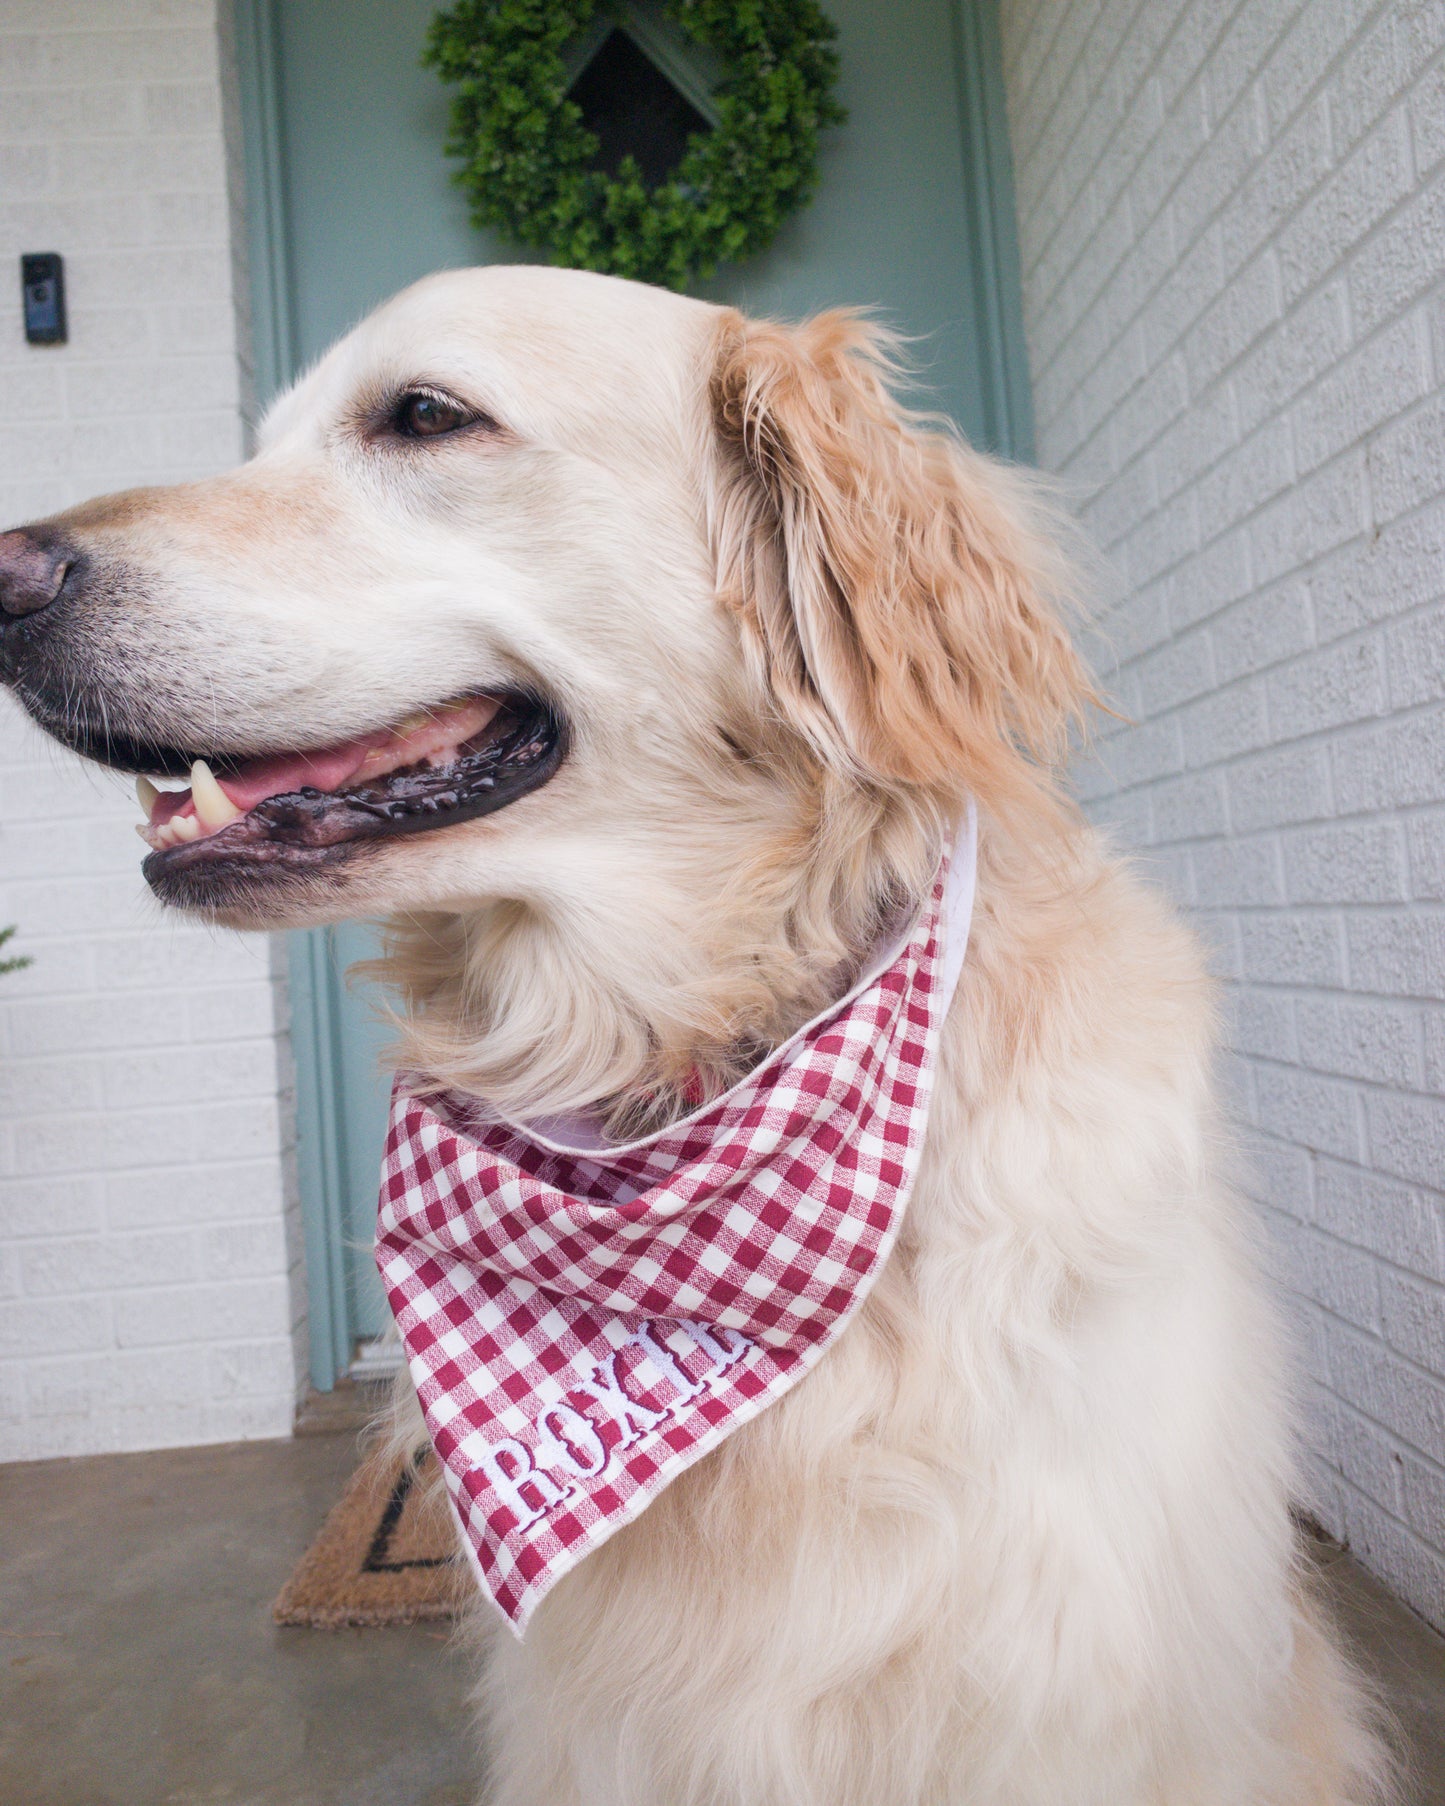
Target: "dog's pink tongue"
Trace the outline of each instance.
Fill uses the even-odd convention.
[[[240,809],[247,811],[268,797],[290,794],[307,787],[329,792],[344,785],[359,769],[377,742],[390,736],[373,734],[333,747],[306,753],[280,754],[248,762],[237,771],[220,779],[221,788]]]
[[[436,765],[454,757],[458,748],[487,728],[502,706],[495,698],[473,697],[419,713],[400,725],[314,751],[277,754],[251,760],[218,780],[222,792],[244,814],[266,799],[308,788],[331,793],[357,777],[364,783],[407,765],[425,761]],[[158,828],[178,816],[195,813],[190,788],[181,791],[155,793],[150,804],[149,827]]]
[[[219,780],[222,790],[243,813],[270,796],[289,794],[308,787],[328,792],[341,786],[358,771],[378,742],[390,739],[390,734],[372,734],[332,747],[306,752],[279,754],[253,760]],[[176,792],[161,792],[155,799],[149,820],[156,827],[191,808],[190,788]]]

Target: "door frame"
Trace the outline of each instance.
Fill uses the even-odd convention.
[[[293,1059],[297,1181],[302,1227],[311,1384],[318,1392],[330,1392],[351,1366],[354,1342],[342,1257],[342,1101],[336,1052],[340,1030],[327,929],[312,929],[287,934],[289,1022]],[[274,0],[231,0],[245,206],[245,247],[250,295],[253,404],[258,414],[295,374],[291,260],[283,174],[284,156]]]
[[[1031,396],[1023,331],[1016,223],[996,0],[950,0],[968,233],[977,255],[972,274],[990,384],[983,406],[992,442],[1006,457],[1028,462],[1033,456]],[[340,1028],[328,931],[317,929],[288,934],[290,1016],[295,1075],[296,1155],[305,1254],[311,1381],[317,1391],[330,1391],[352,1365],[354,1339],[341,1256],[342,1104],[336,1048]],[[290,233],[286,207],[276,0],[230,0],[236,57],[255,399],[263,406],[295,375],[295,338]]]

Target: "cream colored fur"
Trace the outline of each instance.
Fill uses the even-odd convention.
[[[1286,1365],[1211,1099],[1212,1001],[1192,938],[1058,795],[1067,731],[1089,695],[1065,632],[1068,574],[1033,486],[903,413],[889,394],[887,342],[844,315],[795,330],[575,272],[496,270],[436,277],[381,309],[276,407],[259,458],[231,478],[104,501],[67,518],[70,531],[163,577],[101,666],[113,707],[139,709],[127,649],[164,646],[177,680],[156,701],[171,730],[243,749],[335,739],[454,694],[527,679],[560,701],[575,730],[568,764],[545,789],[487,820],[371,850],[318,889],[228,913],[243,924],[387,913],[406,1061],[521,1113],[599,1102],[622,1124],[666,1105],[693,1071],[715,1090],[844,983],[890,893],[926,879],[943,825],[972,791],[982,816],[978,903],[968,961],[949,1021],[924,1163],[898,1247],[857,1321],[807,1381],[692,1470],[555,1589],[520,1645],[477,1615],[490,1806],[1362,1806],[1383,1796],[1382,1763],[1352,1681],[1309,1598],[1288,1522],[1295,1475]],[[446,386],[499,421],[496,435],[397,451],[368,442],[360,424],[377,397],[418,379]]]

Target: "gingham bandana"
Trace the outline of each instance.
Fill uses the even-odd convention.
[[[606,1143],[584,1118],[523,1126],[500,1119],[476,1099],[451,1093],[419,1101],[398,1079],[382,1173],[376,1257],[478,1583],[519,1635],[549,1588],[694,1462],[798,1382],[858,1310],[893,1245],[921,1154],[939,1034],[962,964],[974,894],[975,840],[971,807],[953,852],[942,861],[930,896],[848,992],[727,1092],[666,1129],[620,1146]]]

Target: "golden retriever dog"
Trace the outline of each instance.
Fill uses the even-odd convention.
[[[972,797],[979,817],[977,900],[964,970],[946,1023],[923,1159],[897,1244],[856,1318],[805,1380],[698,1463],[554,1588],[525,1634],[479,1648],[492,1806],[1360,1806],[1387,1785],[1358,1690],[1310,1598],[1290,1523],[1296,1484],[1285,1357],[1211,1099],[1212,996],[1192,937],[1082,819],[1060,786],[1072,729],[1091,692],[1065,626],[1071,577],[1034,484],[897,404],[887,337],[845,312],[793,327],[584,272],[498,267],[436,275],[382,306],[272,407],[254,460],[217,479],[108,496],[0,537],[4,678],[37,721],[86,757],[190,790],[143,785],[146,879],[163,902],[242,929],[385,917],[405,1067],[521,1118],[591,1107],[621,1131],[721,1091],[846,988],[890,900],[926,889],[941,841]]]

